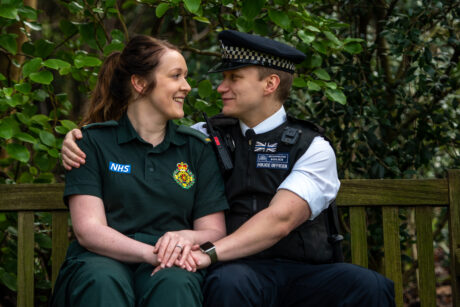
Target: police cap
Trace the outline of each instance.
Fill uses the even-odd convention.
[[[222,57],[221,62],[211,69],[209,72],[220,72],[239,68],[251,65],[257,65],[267,67],[292,73],[295,71],[295,65],[303,61],[306,57],[304,53],[286,44],[256,35],[253,35],[232,30],[224,30],[217,35],[220,42],[222,51]]]

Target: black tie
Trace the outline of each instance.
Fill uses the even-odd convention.
[[[252,139],[252,138],[255,134],[254,130],[252,129],[248,129],[245,133],[246,138],[251,139]]]

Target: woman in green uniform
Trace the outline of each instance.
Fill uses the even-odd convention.
[[[98,81],[84,122],[101,122],[83,127],[84,138],[78,144],[86,154],[86,164],[67,173],[64,199],[70,210],[76,241],[71,244],[55,285],[51,306],[200,306],[202,301],[201,286],[203,272],[195,272],[195,263],[189,252],[193,245],[216,240],[226,235],[223,210],[227,209],[223,183],[212,147],[204,136],[187,127],[175,125],[171,120],[184,117],[183,104],[190,87],[186,80],[187,72],[186,62],[176,46],[147,36],[137,36],[128,42],[123,52],[114,53],[108,57],[101,68]]]

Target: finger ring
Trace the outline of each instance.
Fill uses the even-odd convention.
[[[181,249],[182,252],[183,247],[181,245],[177,245],[175,246]]]

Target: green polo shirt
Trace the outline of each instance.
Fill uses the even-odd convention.
[[[78,168],[67,173],[64,200],[67,205],[69,195],[91,195],[101,198],[104,204],[108,225],[126,235],[141,233],[152,235],[161,235],[167,231],[193,229],[193,220],[228,208],[224,190],[224,185],[212,147],[203,137],[193,136],[190,128],[176,125],[172,121],[168,121],[166,134],[163,142],[155,147],[141,138],[132,126],[126,114],[118,122],[114,121],[89,125],[83,128],[83,138],[76,143],[86,154],[86,163]]]

